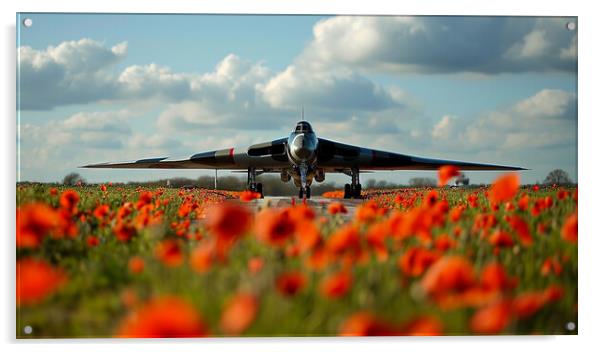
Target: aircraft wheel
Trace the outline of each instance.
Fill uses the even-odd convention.
[[[308,199],[310,199],[311,195],[311,190],[309,186],[306,186],[305,192],[307,200]]]
[[[260,194],[260,198],[264,198],[263,191],[262,183],[257,183],[256,188],[256,192]]]
[[[361,192],[362,188],[361,184],[357,184],[354,190],[354,195],[356,199],[361,199]]]
[[[351,185],[349,184],[345,184],[344,189],[344,198],[346,199],[351,198]]]

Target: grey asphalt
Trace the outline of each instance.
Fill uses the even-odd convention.
[[[363,202],[363,200],[349,199],[339,199],[327,198],[318,196],[306,200],[307,205],[317,209],[326,209],[330,203],[337,202],[343,203],[347,209],[349,217],[354,214],[357,206]],[[269,205],[271,207],[286,207],[292,204],[293,197],[283,197],[267,196],[263,199],[259,199],[253,202],[261,207]],[[303,201],[295,197],[294,200],[296,204],[300,204]]]

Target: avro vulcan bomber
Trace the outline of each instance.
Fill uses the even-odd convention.
[[[256,176],[266,173],[279,173],[282,181],[287,183],[292,178],[299,189],[299,198],[310,198],[312,181],[323,182],[327,173],[342,173],[351,177],[351,182],[344,185],[344,198],[360,198],[361,192],[360,173],[364,171],[393,170],[435,170],[444,165],[454,165],[464,171],[469,170],[525,170],[517,167],[425,158],[378,150],[345,144],[317,137],[309,121],[300,121],[288,137],[253,145],[243,149],[230,148],[198,153],[184,158],[159,157],[123,162],[115,162],[87,165],[86,168],[127,168],[247,170],[247,189],[263,194],[262,184],[256,181]]]

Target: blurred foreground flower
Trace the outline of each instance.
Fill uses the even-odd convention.
[[[454,177],[460,176],[460,171],[458,167],[457,166],[449,165],[444,165],[439,168],[438,173],[439,182],[438,180],[438,186],[441,187],[445,186],[448,182],[448,181]]]
[[[155,248],[155,256],[165,265],[169,267],[175,267],[180,265],[183,263],[184,255],[182,250],[177,240],[171,239],[167,239],[158,243]]]
[[[23,247],[30,248],[39,246],[45,236],[55,229],[59,222],[59,216],[56,210],[45,204],[41,203],[31,203],[18,208],[16,212],[16,243],[17,247]]]
[[[77,211],[77,205],[80,199],[79,195],[76,191],[72,190],[66,190],[61,194],[60,198],[59,203],[61,207],[62,208],[68,211],[72,214],[75,214]]]
[[[576,243],[578,238],[578,220],[577,211],[568,217],[567,217],[562,228],[562,237],[565,241]]]
[[[499,204],[505,201],[509,201],[515,196],[518,191],[520,184],[520,179],[518,173],[508,173],[496,179],[489,189],[488,193],[489,199],[492,204]]]
[[[394,324],[379,318],[373,314],[368,312],[359,312],[349,317],[341,326],[339,335],[344,336],[392,336],[407,335],[426,336],[441,335],[443,331],[443,324],[436,318],[428,316],[423,316],[417,317],[401,324]]]
[[[225,333],[233,335],[242,334],[254,321],[258,311],[259,305],[258,299],[253,295],[249,293],[239,293],[228,302],[222,314],[220,321],[220,327]]]
[[[255,231],[258,239],[267,244],[278,247],[284,246],[288,240],[292,238],[295,231],[295,223],[291,217],[287,209],[272,209],[268,208],[261,211],[257,216],[255,224]]]
[[[16,269],[16,295],[17,305],[28,305],[38,303],[54,292],[67,282],[67,275],[61,270],[53,267],[44,261],[31,258],[17,260]]]
[[[282,295],[287,296],[291,296],[295,295],[300,291],[306,286],[306,279],[304,275],[300,272],[287,272],[289,273],[284,273],[279,276],[276,281],[276,286],[278,290]]]
[[[195,337],[203,337],[208,335],[208,331],[200,316],[197,312],[195,307],[178,297],[172,296],[167,296],[153,299],[127,315],[122,321],[117,331],[116,337],[125,338],[172,338]]]
[[[248,202],[261,198],[261,194],[260,193],[246,190],[246,191],[241,192],[240,195],[239,199],[244,202]]]
[[[223,202],[208,209],[206,220],[206,226],[216,238],[216,255],[221,260],[225,260],[228,252],[232,245],[249,229],[252,224],[253,217],[248,209],[238,204],[227,202]]]

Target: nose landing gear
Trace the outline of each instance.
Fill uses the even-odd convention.
[[[304,187],[300,187],[299,194],[299,198],[302,199],[303,199],[305,195],[306,200],[311,198],[311,190],[310,186],[306,186]]]

